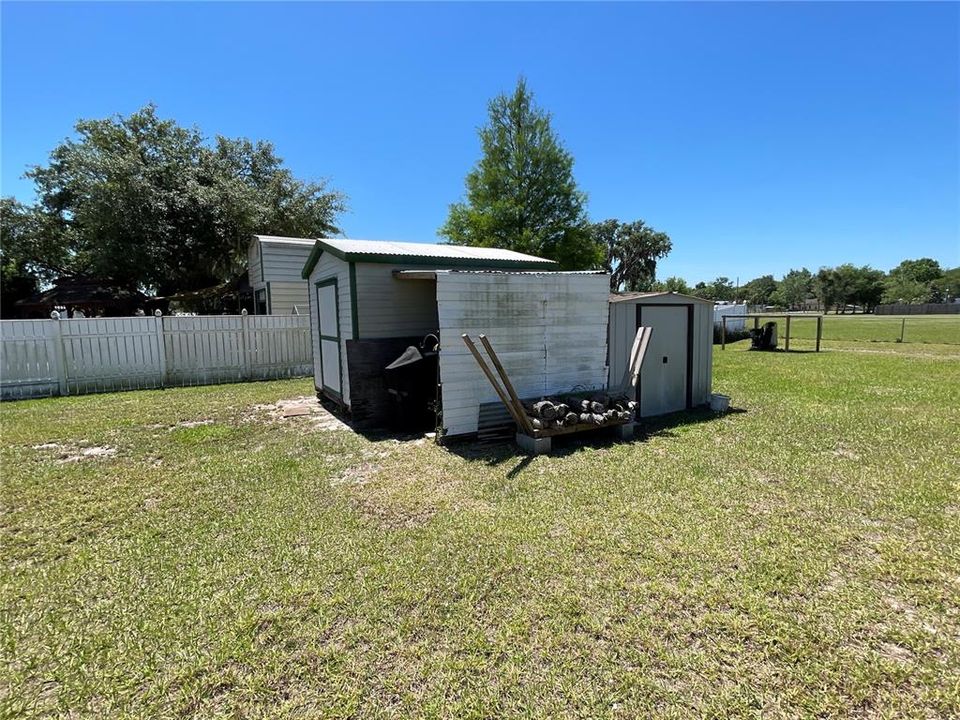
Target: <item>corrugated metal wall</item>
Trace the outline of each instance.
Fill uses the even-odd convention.
[[[265,241],[260,244],[263,255],[263,262],[264,280],[272,282],[303,282],[301,273],[312,249],[312,245],[306,244],[285,244]]]
[[[439,272],[436,292],[441,340],[440,368],[443,406],[443,426],[448,436],[478,432],[479,404],[499,400],[460,337],[465,332],[476,340],[481,333],[487,335],[521,397],[529,398],[587,388],[603,389],[607,384],[606,351],[609,277],[603,274]]]
[[[726,324],[727,330],[744,330],[746,326],[747,305],[743,304],[735,304],[733,305],[715,305],[713,312],[713,321],[716,326],[721,326],[724,315],[728,318]]]
[[[629,355],[637,329],[637,304],[656,305],[683,303],[683,299],[666,295],[640,298],[633,300],[609,303],[609,360],[611,385],[619,385],[626,371]],[[692,405],[708,404],[712,389],[712,357],[713,303],[692,302],[693,312]]]
[[[260,243],[258,239],[254,237],[251,241],[248,247],[248,280],[251,286],[255,288],[261,286],[263,282],[260,261]]]
[[[298,282],[270,282],[270,315],[293,315],[295,306],[300,314],[307,313],[308,294],[306,281],[302,280]]]

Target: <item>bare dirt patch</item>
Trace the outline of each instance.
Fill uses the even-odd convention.
[[[409,529],[424,525],[440,512],[454,510],[460,512],[485,512],[490,509],[484,501],[472,495],[468,476],[460,466],[434,462],[437,458],[423,447],[429,440],[423,438],[408,442],[390,442],[378,445],[377,450],[365,454],[365,461],[356,465],[333,482],[343,488],[352,504],[360,514],[377,525],[387,529]]]
[[[203,419],[205,420],[184,421],[176,423],[175,425],[170,427],[171,430],[178,428],[190,428],[208,425],[212,424],[214,421],[211,419]]]
[[[349,426],[323,407],[317,397],[301,396],[295,398],[281,400],[275,403],[255,405],[244,415],[243,420],[247,422],[261,422],[287,424],[295,424],[306,431],[351,430]]]
[[[44,443],[32,446],[34,450],[56,455],[56,462],[63,464],[98,459],[110,458],[116,455],[117,449],[109,445],[97,446],[83,446],[54,443]]]
[[[349,468],[339,476],[330,482],[334,485],[361,485],[366,483],[381,467],[373,463],[362,463]]]
[[[881,656],[893,661],[906,664],[912,662],[914,658],[913,653],[908,649],[895,643],[889,642],[883,642],[878,651]]]

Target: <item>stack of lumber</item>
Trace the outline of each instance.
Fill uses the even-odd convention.
[[[535,402],[522,404],[531,427],[536,430],[544,430],[567,427],[586,426],[597,426],[622,424],[633,420],[637,407],[637,402],[628,399],[626,395],[611,395],[603,393],[586,398],[572,396],[545,398]]]

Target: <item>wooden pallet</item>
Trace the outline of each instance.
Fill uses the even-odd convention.
[[[499,381],[478,351],[468,334],[462,334],[462,339],[518,428],[517,439],[528,438],[521,445],[531,445],[531,452],[549,452],[549,438],[606,428],[621,428],[621,434],[625,437],[632,434],[633,419],[609,421],[599,424],[587,423],[544,429],[534,428],[508,376],[491,344],[484,334],[480,334],[479,338],[491,361],[499,377]],[[631,352],[630,362],[620,388],[624,393],[629,389],[635,391],[640,371],[652,330],[646,327],[640,327],[637,332]]]
[[[571,434],[588,431],[621,426],[631,424],[634,420],[623,420],[617,421],[606,422],[602,424],[584,423],[579,423],[575,425],[555,428],[533,430],[533,438],[544,438]]]

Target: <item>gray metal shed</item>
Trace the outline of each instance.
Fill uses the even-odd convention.
[[[633,341],[638,328],[644,326],[654,328],[640,374],[636,400],[640,403],[639,417],[648,417],[680,411],[709,403],[711,394],[714,302],[677,293],[657,292],[615,294],[610,296],[608,348],[611,386],[618,384],[626,372]]]
[[[250,286],[254,294],[254,315],[278,315],[305,314],[307,310],[308,296],[307,284],[301,275],[301,271],[315,244],[315,239],[308,239],[260,235],[254,235],[248,246],[248,269]]]

